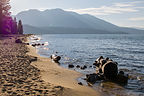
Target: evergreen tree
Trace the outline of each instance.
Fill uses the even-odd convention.
[[[10,12],[9,11],[11,7],[10,8],[9,1],[11,0],[0,0],[0,34],[9,34],[11,31],[11,27],[10,26],[12,19],[10,15]]]
[[[13,34],[18,34],[17,27],[17,23],[16,16],[13,21],[12,19],[13,23],[12,21],[11,32]]]
[[[19,20],[18,25],[18,29],[17,30],[19,34],[23,34],[23,27],[22,22],[23,21]]]
[[[21,20],[19,22],[17,26],[17,22],[15,17],[14,19],[10,16],[10,12],[9,11],[11,7],[10,8],[9,1],[11,0],[0,0],[0,34],[23,34],[23,28]]]

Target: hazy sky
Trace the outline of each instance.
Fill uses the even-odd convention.
[[[144,0],[11,0],[11,4],[12,8],[11,10],[13,14],[17,14],[18,12],[23,11],[29,9],[37,9],[42,10],[49,9],[60,8],[65,10],[72,11],[82,14],[90,14],[107,21],[120,26],[135,27],[139,27],[144,28]]]

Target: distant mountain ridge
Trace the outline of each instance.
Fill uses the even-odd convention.
[[[53,34],[51,33],[60,34],[69,34],[73,33],[74,34],[78,33],[83,34],[94,34],[99,33],[97,34],[104,33],[102,34],[107,33],[144,33],[144,30],[133,29],[131,28],[126,28],[120,27],[105,21],[88,14],[84,14],[82,15],[74,12],[66,11],[65,11],[61,9],[53,9],[49,10],[41,11],[35,9],[31,9],[31,10],[19,12],[16,16],[17,18],[22,20],[24,25],[24,29],[26,33],[31,33],[38,34],[43,33],[48,34],[46,33]]]

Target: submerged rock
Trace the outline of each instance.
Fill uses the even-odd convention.
[[[67,66],[70,68],[74,68],[74,65],[71,64]]]

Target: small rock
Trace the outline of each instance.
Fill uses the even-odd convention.
[[[85,65],[82,67],[80,68],[83,70],[84,70],[88,67]]]
[[[78,66],[77,64],[76,68],[80,68],[79,64]]]
[[[70,68],[74,68],[74,65],[71,64],[67,66]]]
[[[77,83],[80,85],[83,85],[82,82]]]
[[[19,39],[18,39],[14,42],[17,43],[21,43],[23,42]]]

